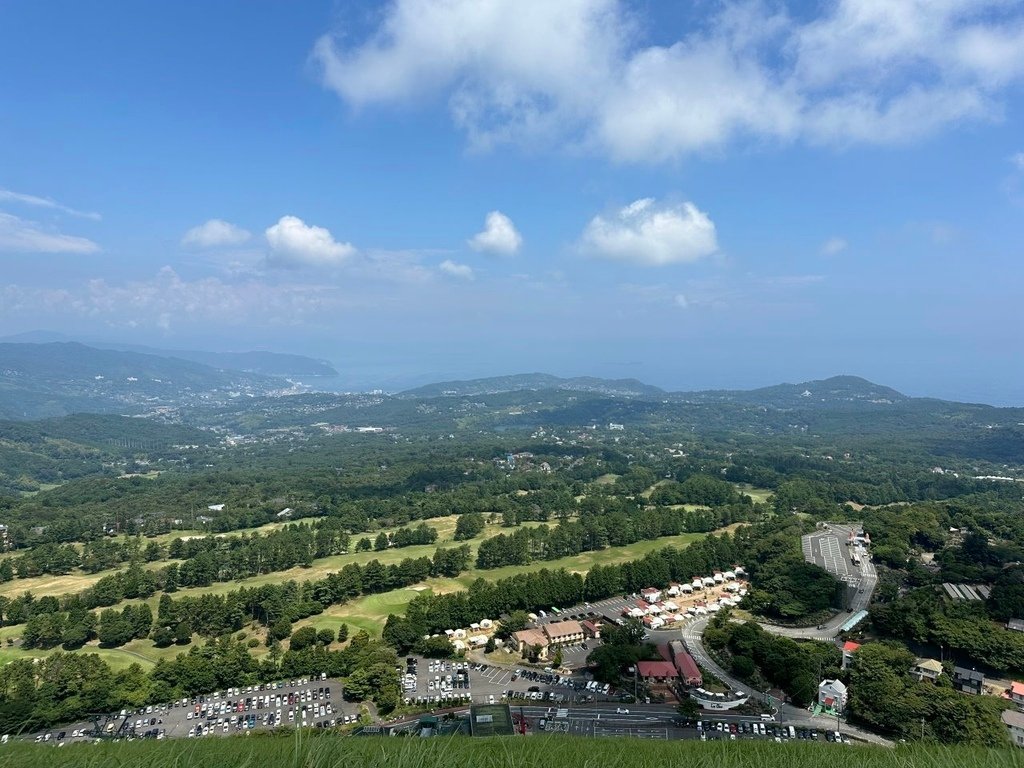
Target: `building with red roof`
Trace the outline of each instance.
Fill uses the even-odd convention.
[[[666,661],[641,661],[637,663],[637,671],[639,676],[645,680],[655,680],[661,682],[665,682],[679,677],[678,671],[673,663]]]
[[[842,668],[845,669],[852,663],[853,655],[861,646],[860,644],[850,641],[846,641],[842,648]]]
[[[684,645],[681,641],[675,640],[668,645],[673,658],[673,662],[678,672],[680,677],[687,686],[701,686],[703,683],[702,675],[698,666],[693,658],[685,649]]]

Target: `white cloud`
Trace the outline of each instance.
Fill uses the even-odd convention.
[[[1024,5],[1001,0],[835,0],[817,5],[817,16],[797,18],[769,2],[703,4],[710,10],[685,33],[661,45],[642,41],[643,20],[621,0],[393,0],[370,38],[356,45],[328,35],[318,41],[311,56],[321,69],[324,84],[356,108],[445,98],[453,119],[476,148],[502,143],[548,141],[595,148],[621,160],[652,162],[717,147],[740,137],[833,144],[903,142],[965,120],[996,120],[1001,116],[1001,96],[1024,77]]]
[[[674,304],[678,307],[684,309],[689,308],[689,302],[684,294],[676,294],[673,300]]]
[[[512,255],[518,251],[522,243],[522,237],[508,217],[499,211],[491,211],[486,217],[484,230],[477,234],[467,242],[473,250],[495,253],[505,255]]]
[[[834,256],[844,251],[848,248],[848,242],[843,238],[834,236],[826,240],[822,245],[820,249],[820,253],[825,256]]]
[[[339,265],[357,252],[354,246],[346,242],[337,242],[326,228],[307,224],[298,217],[287,215],[282,217],[276,224],[266,229],[265,235],[272,252],[268,261],[273,266],[291,268],[307,266],[318,267]]]
[[[20,193],[5,189],[0,189],[0,203],[9,202],[44,208],[79,217],[99,221],[101,217],[99,213],[81,211],[61,204],[51,199],[28,194]]]
[[[188,230],[182,238],[182,245],[195,248],[209,248],[239,245],[247,241],[251,236],[250,232],[229,222],[219,219],[210,219],[204,223]]]
[[[718,249],[715,225],[707,215],[689,201],[678,206],[658,205],[651,197],[635,201],[609,217],[599,215],[594,217],[585,229],[581,239],[583,249],[607,258],[649,266],[661,266],[678,263],[690,263],[715,253]]]
[[[1019,171],[1024,171],[1024,151],[1018,152],[1011,156],[1010,161],[1014,168]]]
[[[445,260],[439,265],[439,269],[446,274],[458,278],[470,280],[474,279],[474,273],[472,268],[467,265],[457,263],[451,260]]]
[[[13,215],[0,212],[0,251],[11,252],[90,254],[101,250],[96,243],[84,237],[73,236],[45,230],[36,222],[25,220]]]

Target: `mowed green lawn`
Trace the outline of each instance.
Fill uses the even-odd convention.
[[[187,652],[189,646],[171,646],[167,648],[157,648],[149,639],[133,641],[120,648],[110,649],[102,648],[94,641],[75,652],[97,654],[115,669],[121,669],[136,663],[148,669],[161,659],[171,659],[180,653]],[[18,637],[23,626],[0,628],[0,665],[19,659],[46,657],[61,650],[57,648],[45,650],[34,649],[26,650],[6,645],[6,637]]]
[[[735,485],[738,491],[751,497],[755,503],[767,503],[768,499],[774,492],[770,489],[758,488],[745,483],[740,483]]]

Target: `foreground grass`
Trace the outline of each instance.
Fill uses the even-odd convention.
[[[685,765],[689,768],[817,768],[824,765],[855,765],[861,768],[1013,768],[1024,765],[1021,749],[989,750],[975,748],[911,747],[888,749],[873,747],[842,747],[825,744],[777,744],[773,742],[660,742],[621,738],[587,739],[565,736],[543,736],[472,739],[465,737],[444,737],[428,739],[374,737],[348,738],[328,734],[315,736],[260,736],[94,745],[72,745],[59,749],[50,746],[8,745],[0,749],[0,768],[38,768],[147,766],[151,768],[185,768],[189,766],[307,768],[349,767],[382,768],[520,768],[553,764],[566,768],[648,768]]]

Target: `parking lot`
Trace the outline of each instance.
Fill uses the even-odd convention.
[[[207,695],[181,699],[170,703],[112,713],[93,722],[73,724],[34,735],[35,741],[59,744],[98,738],[97,727],[103,738],[190,738],[241,733],[256,729],[270,729],[281,726],[323,728],[355,724],[360,704],[342,701],[342,685],[334,680],[301,678],[293,680],[234,688]]]
[[[469,702],[484,703],[540,701],[555,702],[573,702],[606,699],[614,694],[613,690],[598,689],[597,684],[582,675],[561,675],[553,671],[524,667],[407,657],[403,680],[403,694],[406,704],[443,707]],[[581,654],[583,658],[590,651],[575,643],[575,649],[567,645],[562,654],[566,657],[571,653]],[[595,647],[588,642],[588,648]]]
[[[851,576],[851,571],[845,539],[848,534],[848,529],[833,526],[831,529],[816,532],[802,537],[802,547],[805,560],[818,566],[838,577],[842,578]],[[840,542],[840,535],[845,540]]]

